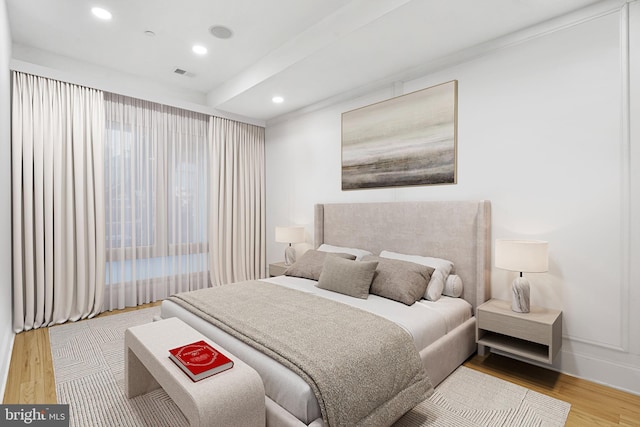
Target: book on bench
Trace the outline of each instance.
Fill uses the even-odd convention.
[[[175,363],[194,381],[198,381],[233,367],[233,361],[204,341],[195,342],[169,350],[169,358]]]

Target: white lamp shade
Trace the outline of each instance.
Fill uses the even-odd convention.
[[[544,241],[530,240],[515,240],[497,239],[495,249],[495,266],[502,269],[520,272],[544,272],[548,271],[548,242]]]
[[[281,243],[301,243],[305,241],[304,227],[298,226],[288,226],[290,227],[277,226],[275,230],[275,241]]]

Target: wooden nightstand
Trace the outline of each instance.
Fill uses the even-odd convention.
[[[269,264],[269,276],[271,277],[283,275],[285,271],[289,266],[285,265],[285,263],[283,262],[276,262],[278,263],[273,263]]]
[[[496,299],[492,299],[479,306],[477,310],[476,343],[533,360],[550,364],[562,345],[562,312],[558,310],[548,309],[532,306],[529,313],[519,313],[512,311],[510,302]]]

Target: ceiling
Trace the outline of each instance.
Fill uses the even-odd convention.
[[[592,0],[223,0],[6,0],[13,45],[32,48],[135,76],[179,90],[200,93],[204,104],[220,110],[259,120],[267,120],[360,87],[371,87],[378,82],[385,82],[451,54],[598,2]],[[230,39],[217,39],[208,31],[212,25],[224,25],[234,32]],[[100,21],[89,12],[94,5],[110,10],[114,17],[109,21]],[[195,43],[208,47],[208,54],[199,57],[190,50]],[[274,104],[271,100],[276,94],[284,97],[284,103]],[[183,75],[173,73],[177,67],[188,72]],[[153,31],[153,38],[144,31]]]

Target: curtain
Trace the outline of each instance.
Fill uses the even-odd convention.
[[[18,332],[93,316],[102,310],[104,293],[105,251],[103,161],[104,115],[102,92],[23,73],[13,71],[12,117],[13,315],[14,330]]]
[[[211,178],[211,193],[209,223],[209,231],[211,279],[213,286],[227,283],[264,277],[266,272],[265,255],[265,171],[264,128],[212,116],[209,120],[210,162],[212,171]]]
[[[208,234],[209,184],[209,147],[207,142],[208,116],[137,99],[105,93],[106,122],[105,153],[106,253],[106,283],[105,308],[110,310],[133,306],[165,298],[174,293],[207,287],[209,282]]]

